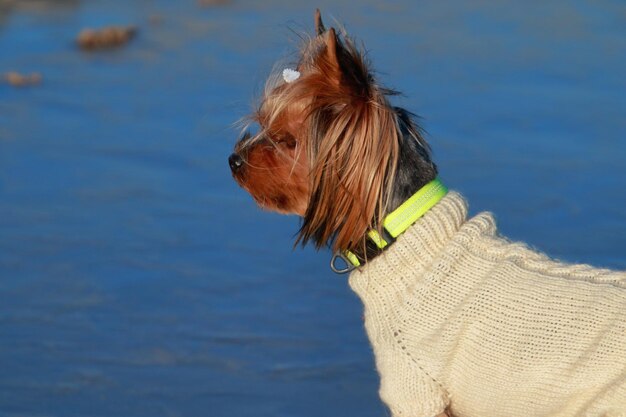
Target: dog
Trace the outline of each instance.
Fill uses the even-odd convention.
[[[456,416],[461,417],[538,417],[545,416],[626,417],[626,273],[582,265],[567,265],[499,236],[492,214],[484,212],[468,219],[466,200],[458,193],[448,190],[440,179],[429,148],[411,112],[391,105],[388,98],[396,93],[377,83],[364,56],[347,34],[325,27],[318,10],[315,17],[315,35],[304,41],[297,64],[269,78],[262,101],[249,120],[259,125],[258,134],[244,134],[228,159],[234,179],[265,209],[302,216],[302,223],[295,243],[331,246],[335,252],[331,265],[336,272],[350,272],[349,284],[365,304],[365,327],[375,354],[376,366],[381,378],[380,395],[394,417]]]

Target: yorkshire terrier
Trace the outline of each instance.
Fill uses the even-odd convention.
[[[304,42],[297,64],[269,78],[261,103],[250,119],[260,125],[257,134],[244,134],[228,159],[234,179],[265,209],[303,217],[296,242],[332,247],[336,253],[330,266],[337,272],[351,271],[349,283],[365,304],[365,327],[372,344],[381,381],[380,395],[395,417],[573,416],[602,417],[626,416],[626,273],[558,262],[521,244],[509,242],[498,234],[492,214],[484,212],[468,220],[466,202],[457,192],[448,192],[440,180],[428,146],[411,112],[391,105],[387,98],[396,93],[377,84],[364,55],[347,35],[325,27],[316,10],[315,35]],[[336,265],[338,257],[345,261],[344,269]]]

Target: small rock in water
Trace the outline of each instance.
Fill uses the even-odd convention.
[[[36,85],[41,83],[42,79],[42,75],[38,72],[34,72],[29,74],[21,74],[15,71],[11,71],[4,74],[4,78],[7,83],[13,86],[18,87],[22,87]]]
[[[82,49],[91,50],[101,49],[119,46],[125,44],[135,36],[137,31],[136,27],[132,26],[109,26],[104,28],[96,30],[88,28],[81,31],[77,38],[77,43]]]

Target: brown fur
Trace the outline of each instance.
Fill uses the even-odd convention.
[[[235,150],[244,159],[244,167],[233,174],[235,178],[263,208],[303,216],[303,223],[296,242],[313,241],[317,247],[332,243],[334,250],[364,250],[366,231],[381,228],[381,222],[388,210],[399,156],[400,130],[394,108],[388,103],[386,95],[390,92],[376,85],[363,54],[346,35],[339,36],[332,27],[326,31],[320,19],[316,16],[317,36],[304,42],[297,70],[302,74],[295,82],[287,83],[275,75],[268,81],[261,104],[251,119],[260,125],[260,133],[239,142]]]

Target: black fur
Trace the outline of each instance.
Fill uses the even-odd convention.
[[[401,132],[400,141],[400,150],[398,163],[394,181],[394,188],[391,201],[391,206],[387,208],[387,213],[394,210],[422,187],[436,178],[437,174],[437,166],[432,162],[430,149],[423,137],[422,131],[414,121],[415,115],[401,108],[395,107],[399,127]]]

